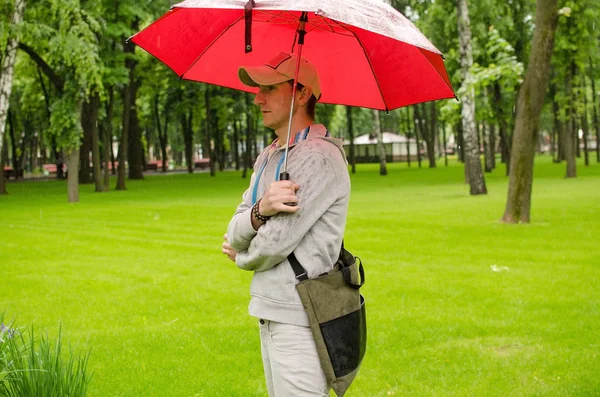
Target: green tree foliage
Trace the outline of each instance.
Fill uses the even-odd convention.
[[[94,93],[101,93],[103,88],[103,65],[99,53],[99,43],[98,36],[101,32],[101,25],[98,19],[90,12],[83,8],[78,0],[46,0],[34,3],[27,10],[25,19],[26,27],[22,42],[33,49],[33,50],[54,74],[51,81],[57,93],[50,105],[50,124],[47,132],[55,139],[58,148],[70,150],[78,147],[82,131],[80,121],[81,103]],[[87,4],[92,8],[93,4]]]

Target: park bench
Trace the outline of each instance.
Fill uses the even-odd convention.
[[[110,171],[111,170],[113,169],[112,164],[112,162],[106,162],[102,163],[103,170],[106,165]],[[118,161],[114,161],[115,169],[119,168],[118,167]]]
[[[148,162],[146,165],[146,170],[149,171],[157,171],[160,169],[162,169],[163,164],[162,160],[155,160]],[[168,160],[166,163],[166,164],[168,168],[169,163]]]
[[[197,169],[208,169],[210,164],[210,160],[207,158],[203,158],[194,161],[194,168]]]
[[[23,178],[23,170],[18,170],[16,173],[13,168],[9,166],[5,166],[3,171],[5,179],[10,179],[11,177],[15,179],[19,178]]]
[[[56,174],[57,172],[57,168],[56,164],[43,164],[43,170],[47,172],[49,174]]]

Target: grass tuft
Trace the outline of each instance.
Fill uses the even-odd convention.
[[[87,370],[89,355],[75,356],[70,348],[67,354],[62,351],[63,340],[62,342],[60,327],[57,336],[53,341],[45,334],[37,337],[33,325],[27,328],[17,327],[13,321],[9,325],[5,325],[2,314],[0,317],[0,396],[7,397],[29,397],[33,396],[56,397],[86,397],[89,378]]]

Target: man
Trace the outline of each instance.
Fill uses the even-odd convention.
[[[350,184],[346,160],[341,140],[331,138],[323,125],[314,124],[314,107],[321,94],[319,78],[315,67],[303,58],[300,63],[295,109],[292,118],[287,167],[291,180],[278,180],[284,160],[292,96],[293,80],[297,56],[282,53],[266,64],[255,67],[243,67],[239,69],[239,79],[246,85],[259,88],[253,103],[260,107],[265,126],[274,130],[278,138],[260,154],[256,161],[250,184],[229,225],[222,251],[242,269],[254,272],[251,288],[250,314],[259,319],[262,357],[269,396],[329,396],[329,388],[322,370],[307,318],[295,286],[295,275],[286,257],[293,252],[311,279],[331,270],[339,255],[346,221]]]

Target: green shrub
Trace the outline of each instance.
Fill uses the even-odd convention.
[[[51,341],[49,337],[44,335],[36,338],[33,325],[27,328],[15,326],[14,321],[7,325],[3,321],[3,317],[0,313],[0,397],[30,397],[34,396],[55,397],[86,397],[88,384],[90,379],[86,372],[88,362],[89,352],[82,356],[75,356],[71,349],[66,353],[62,351],[62,340],[60,327],[56,340]]]

